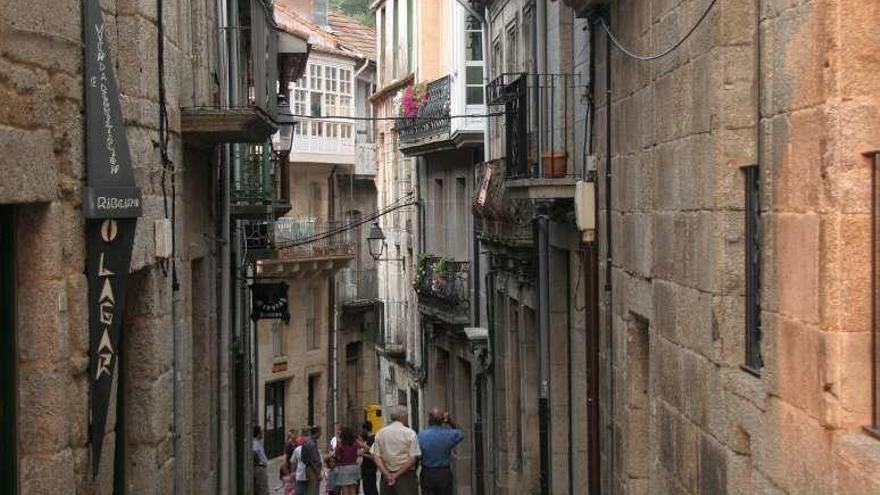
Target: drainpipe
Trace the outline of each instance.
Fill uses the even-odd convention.
[[[331,432],[335,432],[336,418],[336,404],[338,384],[337,354],[338,330],[335,315],[335,277],[332,273],[327,279],[328,285],[328,306],[327,310],[328,326],[331,333],[328,344],[329,387],[326,403],[326,415],[328,438]],[[336,182],[337,178],[336,173],[338,166],[334,165],[327,179],[328,187],[328,218],[331,223],[336,220]],[[333,242],[331,237],[327,242]]]
[[[539,421],[540,467],[541,495],[548,495],[552,493],[550,456],[551,450],[549,393],[550,385],[549,367],[550,351],[550,316],[549,305],[550,301],[549,217],[547,213],[545,204],[540,204],[536,216],[538,252],[539,339],[540,352],[539,365],[539,373],[540,377],[538,407]]]
[[[474,444],[476,457],[475,467],[476,479],[476,495],[482,495],[486,494],[485,485],[485,454],[483,433],[486,416],[483,405],[483,392],[485,388],[484,384],[486,380],[487,370],[481,370],[476,379],[476,405],[478,422],[475,426],[475,440]],[[471,215],[473,223],[474,237],[474,259],[476,263],[474,269],[475,293],[474,302],[474,322],[476,327],[481,326],[481,288],[480,243],[478,238],[475,217]],[[490,51],[487,45],[490,38],[490,24],[488,12],[488,7],[485,7],[482,19],[482,51],[484,82],[484,88],[488,85],[490,78]],[[483,133],[484,138],[482,159],[485,163],[491,153],[491,134],[487,119],[485,119]]]
[[[184,493],[183,480],[183,463],[181,458],[183,451],[183,416],[182,412],[183,388],[181,370],[182,366],[181,331],[182,303],[179,282],[176,272],[176,268],[172,267],[172,311],[173,333],[173,421],[174,434],[173,445],[175,462],[174,479],[175,493]],[[171,256],[176,257],[176,252]]]
[[[229,276],[235,276],[231,281],[231,341],[230,350],[237,355],[231,370],[234,380],[229,386],[234,389],[236,383],[241,383],[241,389],[233,391],[230,408],[236,416],[229,430],[232,439],[230,482],[232,486],[242,488],[245,495],[251,494],[251,482],[253,465],[250,454],[250,429],[253,419],[250,408],[249,351],[248,335],[242,323],[242,306],[240,258],[241,237],[237,221],[230,220],[230,265]],[[229,89],[230,105],[234,107],[241,105],[240,33],[238,18],[239,0],[226,0],[229,41]],[[241,171],[240,144],[231,144],[232,155],[230,162],[230,187]]]
[[[231,454],[229,433],[230,429],[230,407],[229,382],[231,318],[230,305],[231,275],[230,242],[230,170],[231,148],[229,144],[224,144],[220,154],[220,175],[218,182],[220,188],[220,230],[218,250],[220,254],[219,325],[217,356],[218,361],[217,394],[219,420],[216,433],[219,446],[217,460],[218,494],[223,495],[230,495]],[[231,74],[229,69],[227,35],[227,0],[217,0],[218,36],[218,60],[220,104],[222,108],[228,108],[230,101],[230,84]]]
[[[181,367],[182,363],[181,348],[181,319],[182,315],[180,287],[177,270],[177,262],[178,254],[176,248],[177,243],[176,222],[176,192],[174,175],[176,171],[171,169],[171,219],[172,247],[170,261],[171,265],[172,301],[171,308],[172,330],[172,371],[173,387],[172,391],[173,433],[174,481],[175,493],[183,493],[183,463],[181,457],[183,450],[183,419],[182,414],[183,384],[181,380]],[[159,87],[161,103],[165,105],[164,82],[165,75],[162,62],[164,58],[164,0],[158,0],[156,5],[157,11],[157,27],[159,67]],[[163,161],[168,157],[163,156]],[[167,166],[167,162],[162,165]]]
[[[360,67],[355,70],[353,81],[357,81],[358,77],[364,72],[369,65],[370,61],[368,58],[364,58],[363,63]]]
[[[488,6],[486,6],[482,18],[482,54],[484,69],[484,88],[488,85],[491,80],[492,74],[490,74],[491,66],[491,51],[488,46],[490,41],[491,31],[489,12]],[[491,153],[491,134],[487,119],[485,120],[483,134],[484,134],[483,159],[487,160]],[[485,102],[485,94],[484,96],[484,104]]]
[[[547,39],[546,27],[547,11],[546,0],[535,0],[536,5],[535,16],[533,16],[533,32],[537,34],[533,38],[533,44],[532,87],[532,98],[533,112],[537,112],[536,116],[538,136],[536,140],[536,154],[537,164],[534,166],[539,176],[543,176],[543,165],[542,160],[545,132],[544,114],[540,92],[542,74],[546,74],[547,54]]]
[[[233,284],[234,289],[233,300],[234,336],[233,336],[237,362],[241,364],[236,368],[236,382],[241,384],[238,396],[233,399],[236,401],[238,418],[241,426],[236,441],[238,445],[237,451],[232,454],[237,456],[236,474],[240,477],[235,481],[240,488],[238,492],[248,495],[252,492],[252,473],[253,465],[251,461],[249,440],[250,430],[256,419],[252,414],[251,407],[253,400],[251,394],[252,382],[250,378],[251,366],[250,328],[243,323],[244,304],[241,262],[243,258],[241,230],[237,227],[239,222],[235,222],[232,235],[233,243],[233,271],[234,275]],[[239,161],[236,157],[233,164],[238,165]]]
[[[573,403],[574,394],[573,391],[573,367],[572,344],[572,320],[571,316],[572,306],[570,278],[570,264],[566,263],[567,268],[565,276],[566,286],[566,308],[567,330],[566,334],[567,370],[568,430],[568,494],[574,494],[574,426]]]
[[[549,219],[545,205],[540,205],[536,215],[539,270],[539,327],[540,363],[539,402],[538,407],[539,421],[540,465],[541,495],[548,495],[552,493],[551,439],[549,396],[549,354],[550,350],[549,333],[550,325],[549,302],[550,275],[549,244]],[[541,161],[545,123],[540,98],[541,74],[546,73],[546,27],[547,9],[546,0],[536,0],[536,14],[533,18],[534,26],[532,80],[532,98],[533,110],[536,114],[538,133],[536,156],[537,160],[536,168],[539,175],[543,174]]]
[[[600,301],[599,288],[599,248],[598,235],[590,242],[584,243],[585,251],[581,253],[583,264],[583,275],[585,281],[584,306],[587,310],[587,329],[584,349],[586,358],[587,380],[586,394],[587,406],[587,455],[588,493],[597,494],[601,492],[601,469],[600,450],[601,440],[599,390],[599,376],[600,370],[599,347],[600,343],[599,334],[600,323],[599,312]],[[596,151],[593,139],[595,130],[594,120],[595,98],[594,91],[596,84],[595,74],[597,37],[593,28],[596,20],[595,12],[588,16],[590,52],[589,57],[589,83],[587,123],[588,133],[585,137],[585,145],[589,146],[589,155],[595,155]],[[595,194],[593,199],[597,225],[600,212],[599,194]],[[598,182],[598,174],[594,171],[591,175],[594,182]]]
[[[494,305],[495,297],[495,272],[490,258],[489,270],[486,275],[487,305],[487,328],[489,336],[489,341],[488,345],[490,354],[490,358],[488,367],[486,371],[486,375],[488,382],[488,388],[491,392],[491,399],[487,413],[487,417],[494,419],[495,406],[497,403],[497,392],[493,378],[495,358],[497,355],[497,350],[495,332],[495,309]],[[492,453],[490,457],[491,463],[488,470],[488,477],[491,481],[496,479],[498,450],[496,447],[498,438],[497,423],[493,420],[491,426],[491,436],[490,449]],[[489,493],[494,493],[494,482],[490,487]]]
[[[612,120],[611,113],[612,85],[611,72],[611,44],[610,35],[606,30],[605,71],[606,101],[605,164],[605,204],[606,238],[605,293],[606,300],[605,317],[606,331],[608,335],[606,341],[606,355],[609,362],[608,370],[609,390],[608,406],[609,410],[609,426],[613,432],[612,424],[615,417],[615,394],[613,328],[612,314],[613,310],[612,273],[612,225],[611,221],[612,193],[611,124]],[[615,466],[616,446],[611,435],[607,440],[610,453],[608,457],[610,478],[609,485],[612,495],[615,491],[615,484],[613,480],[615,473]]]

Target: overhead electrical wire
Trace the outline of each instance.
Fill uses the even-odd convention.
[[[718,0],[711,0],[706,8],[696,22],[685,35],[674,44],[662,52],[652,55],[640,55],[635,53],[623,45],[612,32],[606,22],[604,16],[600,16],[598,20],[614,45],[623,53],[631,58],[642,61],[650,61],[662,58],[670,54],[682,45],[696,30],[706,18]]]
[[[386,206],[356,221],[348,223],[339,227],[299,239],[279,244],[273,248],[277,250],[305,245],[348,231],[354,228],[373,221],[381,217],[398,209],[416,204],[416,201],[409,201],[405,203],[400,202],[411,197],[415,194],[410,192]]]
[[[454,119],[483,118],[498,117],[504,116],[505,112],[495,112],[476,114],[459,114],[440,116],[414,116],[410,117],[402,116],[377,117],[336,115],[327,115],[315,116],[303,114],[278,112],[278,116],[290,117],[307,120],[326,120],[359,121],[405,121],[409,122],[416,121],[440,121]],[[206,106],[194,106],[182,108],[195,110],[200,109],[216,109],[216,107]]]
[[[333,115],[323,116],[312,116],[303,114],[287,113],[280,113],[277,115],[302,119],[321,120],[337,120],[360,121],[396,121],[400,120],[409,121],[439,121],[451,119],[474,118],[486,118],[503,116],[505,112],[495,112],[483,114],[467,114],[440,116],[424,116],[402,117],[374,117]]]

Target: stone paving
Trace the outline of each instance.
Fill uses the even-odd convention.
[[[279,495],[283,494],[283,486],[278,476],[283,456],[279,456],[269,460],[269,462],[267,470],[269,474],[269,486],[271,495]],[[321,494],[326,494],[326,483],[322,483]],[[363,490],[359,489],[359,495],[363,495]]]

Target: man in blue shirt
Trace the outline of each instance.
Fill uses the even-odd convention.
[[[261,427],[258,425],[254,425],[253,432],[252,446],[254,467],[253,471],[254,495],[269,495],[267,466],[268,460],[264,450],[262,440],[263,436]]]
[[[419,445],[422,452],[421,461],[421,486],[423,495],[452,495],[454,491],[453,477],[451,469],[451,457],[453,448],[464,439],[461,429],[455,423],[448,413],[435,408],[430,413],[428,419],[429,426],[418,434]]]

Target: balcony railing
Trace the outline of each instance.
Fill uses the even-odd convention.
[[[241,153],[240,168],[234,180],[231,192],[231,199],[233,203],[248,202],[260,202],[271,199],[275,190],[272,178],[272,171],[273,165],[270,158],[271,153],[270,146],[266,144],[241,144]]]
[[[344,225],[339,222],[320,222],[310,219],[279,218],[275,223],[275,239],[279,259],[313,259],[351,257],[355,255],[355,245],[353,241],[352,231],[343,229]]]
[[[453,261],[437,256],[424,256],[419,259],[414,285],[417,293],[423,298],[441,303],[460,310],[469,308],[469,262]]]
[[[286,163],[279,163],[271,158],[270,144],[266,143],[260,144],[239,144],[239,167],[235,172],[231,192],[231,197],[233,213],[237,218],[252,219],[271,219],[290,210],[289,185],[289,169]]]
[[[584,177],[584,170],[577,170],[575,158],[576,154],[574,134],[575,126],[575,110],[586,89],[578,74],[542,74],[504,73],[487,85],[487,98],[489,106],[504,107],[503,116],[491,118],[490,125],[503,127],[506,162],[506,177],[510,179]]]
[[[378,284],[377,273],[375,269],[358,270],[346,269],[339,273],[337,277],[338,283],[340,303],[344,304],[348,304],[366,301],[372,301],[378,299]]]
[[[426,99],[415,115],[409,118],[405,117],[398,119],[396,127],[401,145],[410,144],[433,137],[447,138],[450,130],[450,80],[449,75],[428,83],[426,90]]]
[[[532,213],[529,202],[522,200],[509,198],[506,194],[505,182],[507,161],[503,157],[483,163],[478,166],[476,179],[480,185],[474,195],[472,207],[479,237],[484,240],[498,242],[515,246],[530,245],[532,241]]]

